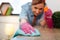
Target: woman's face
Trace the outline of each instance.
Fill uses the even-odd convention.
[[[34,15],[38,16],[43,10],[44,8],[44,3],[39,3],[41,4],[32,5],[32,10],[34,14]]]

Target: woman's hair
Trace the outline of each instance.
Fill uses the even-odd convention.
[[[46,5],[45,0],[32,0],[32,5],[35,5],[40,3],[44,3],[44,5]]]

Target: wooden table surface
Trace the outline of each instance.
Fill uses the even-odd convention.
[[[55,29],[50,29],[46,27],[45,28],[37,26],[34,28],[37,28],[40,32],[41,35],[36,37],[31,37],[21,36],[17,36],[17,38],[25,38],[27,40],[60,40],[60,29],[57,29],[53,28]]]

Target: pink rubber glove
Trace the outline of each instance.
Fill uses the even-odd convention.
[[[26,33],[24,34],[30,33],[31,35],[31,31],[35,32],[34,28],[27,22],[25,24],[24,22],[21,26],[21,29]]]

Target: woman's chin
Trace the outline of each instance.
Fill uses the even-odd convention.
[[[36,14],[37,17],[39,14]]]
[[[35,16],[38,16],[40,14],[35,14]]]

